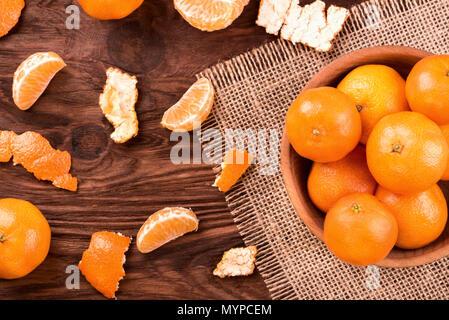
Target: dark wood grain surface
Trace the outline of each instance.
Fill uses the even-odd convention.
[[[70,151],[72,158],[72,173],[80,179],[79,192],[72,193],[54,188],[51,184],[37,181],[20,166],[13,167],[11,163],[0,163],[0,197],[24,198],[38,206],[48,219],[52,230],[51,250],[45,262],[25,278],[10,281],[0,280],[0,299],[103,299],[81,275],[80,289],[66,289],[66,266],[78,264],[82,253],[88,246],[92,232],[103,230],[119,232],[135,237],[140,226],[150,214],[166,206],[183,206],[192,208],[201,220],[199,231],[178,239],[147,255],[140,254],[133,243],[127,256],[125,279],[120,282],[119,299],[269,299],[270,295],[260,275],[256,274],[246,278],[218,279],[211,274],[223,251],[243,244],[222,194],[210,185],[215,181],[212,167],[204,165],[173,165],[169,157],[171,148],[175,143],[169,141],[170,133],[158,124],[164,111],[177,101],[194,80],[194,75],[207,67],[275,39],[255,25],[259,1],[252,0],[238,20],[226,30],[208,33],[194,29],[175,11],[171,0],[148,0],[132,15],[120,21],[97,21],[82,12],[80,30],[66,30],[66,7],[77,2],[64,0],[28,0],[20,21],[8,36],[0,39],[0,129],[20,133],[29,130],[41,133],[58,149]],[[136,107],[140,124],[140,134],[125,145],[115,145],[109,137],[112,127],[103,116],[97,102],[105,81],[105,68],[115,66],[138,76],[139,101]],[[26,113],[14,107],[11,95],[12,76],[18,65],[31,54],[40,51],[55,51],[63,57],[68,66],[57,75],[39,101]],[[359,1],[330,1],[347,7]]]

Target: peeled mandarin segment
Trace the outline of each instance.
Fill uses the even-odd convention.
[[[228,151],[225,155],[222,165],[221,164],[222,170],[221,175],[217,178],[213,186],[217,186],[219,190],[223,192],[227,192],[238,180],[245,172],[249,167],[253,161],[254,157],[245,150],[241,151],[235,149]]]
[[[119,0],[77,0],[87,14],[94,18],[101,20],[109,20],[120,19],[124,18],[129,15],[142,5],[144,0],[125,0],[127,1]]]
[[[5,36],[17,23],[20,17],[22,9],[24,8],[25,4],[24,0],[0,0],[0,37]]]
[[[107,298],[115,298],[115,293],[119,287],[119,281],[125,276],[125,272],[123,266],[126,260],[125,254],[127,251],[131,242],[131,238],[116,233],[105,231],[93,233],[89,247],[83,254],[79,264],[79,268],[86,279],[90,284]]]
[[[177,103],[167,110],[164,114],[161,122],[162,126],[176,132],[182,132],[191,131],[198,128],[201,124],[210,115],[214,100],[214,89],[211,82],[206,78],[201,78],[193,84]]]
[[[227,251],[223,254],[223,257],[212,274],[221,278],[236,276],[246,276],[251,275],[254,271],[254,265],[256,260],[257,250],[258,249],[254,246],[243,248],[234,248]]]
[[[60,151],[53,148],[47,139],[35,132],[26,132],[18,136],[14,132],[8,131],[2,131],[0,134],[0,160],[4,162],[9,161],[12,155],[14,164],[21,164],[28,172],[33,173],[38,180],[43,180],[52,181],[55,186],[66,190],[73,191],[77,191],[77,179],[72,177],[69,173],[71,166],[71,157],[69,153],[65,151]]]
[[[174,4],[176,9],[186,21],[194,27],[204,31],[214,31],[227,28],[231,24],[239,17],[242,12],[244,7],[248,4],[249,0],[174,0]]]
[[[144,253],[148,253],[173,240],[189,232],[195,231],[198,229],[199,221],[195,214],[190,210],[183,208],[176,207],[174,208],[165,208],[151,215],[139,230],[137,237],[137,247],[140,252]]]
[[[45,90],[56,73],[66,66],[62,58],[54,52],[41,52],[32,55],[24,61],[23,61],[14,74],[13,83],[13,99],[17,107],[22,110],[27,110],[35,103]]]
[[[100,96],[99,103],[103,113],[110,123],[114,126],[115,130],[111,135],[111,139],[116,143],[123,143],[138,135],[138,122],[137,115],[135,111],[135,104],[137,103],[138,95],[138,91],[136,87],[137,83],[137,78],[121,71],[120,69],[111,67],[106,71],[107,79],[103,92]]]

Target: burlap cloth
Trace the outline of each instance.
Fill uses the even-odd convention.
[[[318,53],[310,49],[281,40],[275,41],[206,70],[198,75],[211,78],[216,90],[216,98],[212,116],[208,120],[207,126],[217,128],[223,133],[226,128],[277,129],[280,142],[287,109],[311,76],[340,55],[362,48],[381,45],[405,45],[437,53],[449,52],[449,0],[380,0],[366,2],[351,9],[351,15],[342,32],[336,39],[334,49],[329,53]],[[274,176],[260,174],[256,164],[226,197],[239,230],[246,244],[257,245],[259,252],[257,267],[264,279],[273,299],[449,299],[448,257],[433,263],[417,267],[396,269],[388,268],[379,269],[354,267],[339,261],[330,253],[324,244],[311,234],[296,214],[285,189],[280,169]]]

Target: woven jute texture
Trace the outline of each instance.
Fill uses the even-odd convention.
[[[405,45],[437,53],[449,52],[449,0],[380,0],[366,2],[351,9],[351,15],[343,30],[334,43],[334,49],[328,53],[318,53],[305,47],[278,40],[210,68],[197,75],[210,78],[217,92],[213,113],[205,126],[218,129],[224,135],[226,129],[268,129],[275,129],[280,142],[287,109],[311,77],[323,67],[341,55],[362,48],[381,45]],[[355,267],[340,262],[327,249],[324,244],[311,234],[294,211],[284,186],[280,168],[275,175],[261,175],[260,164],[256,164],[226,196],[237,226],[246,244],[257,245],[259,252],[257,266],[264,279],[273,299],[449,299],[449,258],[444,258],[433,263],[418,267],[395,269],[391,268]]]

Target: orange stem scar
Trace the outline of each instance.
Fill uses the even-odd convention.
[[[0,243],[2,243],[6,241],[6,238],[2,235],[4,234],[0,234]]]
[[[392,152],[401,153],[404,147],[404,146],[400,144],[397,144],[393,145],[393,147]]]
[[[320,131],[317,129],[313,129],[312,133],[314,133],[312,134],[316,136],[320,135]]]
[[[358,213],[360,210],[360,206],[358,204],[354,204],[352,208],[352,210],[356,213]]]
[[[357,105],[356,107],[359,113],[360,112],[361,112],[363,108],[361,105]]]

